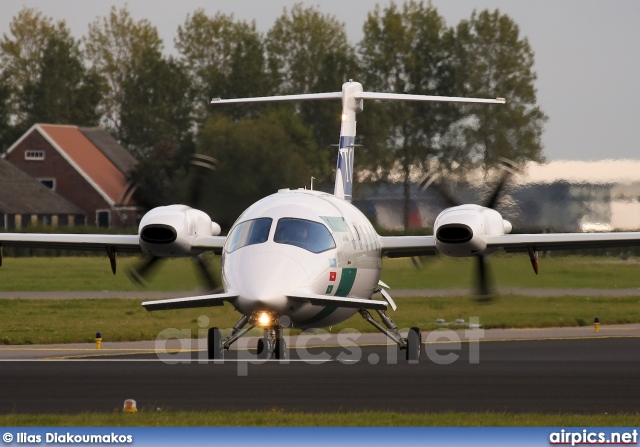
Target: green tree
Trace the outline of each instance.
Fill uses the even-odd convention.
[[[122,87],[123,97],[121,123],[121,139],[138,160],[142,160],[150,148],[159,143],[172,144],[189,152],[193,150],[193,141],[190,116],[191,106],[188,95],[190,83],[183,67],[171,58],[166,59],[154,51],[149,51],[143,55],[137,69],[126,74]],[[189,158],[187,153],[183,159]]]
[[[13,142],[13,138],[11,123],[11,92],[3,74],[0,72],[0,153],[3,153]]]
[[[300,154],[305,148],[299,146],[300,141],[295,140],[277,112],[270,112],[253,119],[246,119],[234,122],[227,117],[220,115],[210,118],[202,130],[198,144],[198,152],[215,157],[219,162],[216,171],[203,186],[209,192],[208,197],[209,201],[203,207],[219,223],[227,230],[244,209],[254,202],[285,187],[297,188],[305,186],[309,181],[309,172],[304,157]]]
[[[10,86],[15,96],[20,97],[24,86],[29,83],[33,85],[38,81],[41,59],[49,38],[55,34],[69,36],[69,31],[64,21],[54,24],[51,18],[46,17],[40,12],[32,8],[24,8],[12,20],[9,26],[10,35],[4,34],[0,43],[0,60],[6,83]]]
[[[156,28],[147,20],[134,21],[126,7],[118,10],[114,5],[107,17],[98,18],[89,25],[88,33],[84,41],[86,58],[91,62],[93,68],[106,79],[106,91],[100,106],[105,125],[113,131],[117,138],[121,138],[123,130],[121,121],[123,112],[124,94],[123,89],[127,76],[141,68],[144,57],[150,53],[156,53],[159,57],[162,52],[163,45]]]
[[[496,10],[492,12],[485,10],[478,14],[474,11],[470,20],[460,22],[456,30],[455,64],[457,68],[456,91],[462,96],[495,97],[506,97],[506,105],[464,105],[464,119],[452,127],[452,133],[458,136],[471,159],[487,168],[496,164],[498,157],[505,157],[518,162],[529,160],[543,161],[541,136],[544,124],[548,119],[536,103],[534,54],[526,38],[520,36],[519,27],[512,19]]]
[[[94,126],[98,124],[100,116],[97,109],[97,105],[101,99],[103,80],[95,71],[86,69],[83,64],[81,54],[78,43],[69,35],[63,36],[53,35],[48,39],[39,64],[39,71],[35,82],[28,81],[24,88],[24,93],[21,103],[21,110],[25,113],[26,127],[38,122],[62,124],[72,124],[86,126]]]
[[[323,14],[315,7],[304,8],[299,2],[293,6],[290,11],[284,10],[267,34],[266,42],[268,70],[274,94],[296,94],[339,91],[343,83],[357,75],[355,50],[348,40],[344,24],[333,15]],[[327,183],[332,176],[336,156],[329,146],[338,142],[340,122],[340,105],[332,101],[310,101],[294,105],[290,104],[281,106],[298,113],[304,123],[312,129],[316,144],[314,160],[314,176],[321,182]]]
[[[130,179],[137,187],[135,194],[137,203],[148,209],[158,206],[176,203],[185,203],[186,199],[188,153],[185,160],[185,152],[176,141],[168,140],[158,140],[143,153],[139,155],[137,168],[130,174]]]
[[[43,58],[49,42],[53,37],[63,42],[71,39],[69,30],[64,21],[54,23],[52,19],[44,16],[41,12],[31,8],[23,8],[12,20],[9,27],[11,33],[3,35],[0,41],[0,65],[2,72],[2,89],[6,99],[3,103],[3,112],[8,118],[2,138],[2,146],[7,146],[14,142],[33,122],[31,115],[33,107],[29,97],[33,96],[33,87],[41,81],[41,73],[43,65]]]
[[[123,105],[121,122],[122,142],[131,151],[138,161],[136,169],[132,174],[132,179],[138,186],[137,199],[145,206],[149,208],[160,205],[179,202],[184,203],[186,199],[184,190],[189,157],[194,149],[190,111],[191,103],[188,95],[190,84],[183,67],[171,58],[165,59],[153,51],[144,54],[138,69],[127,74],[123,86]]]
[[[268,56],[268,69],[277,93],[284,94],[295,94],[317,92],[319,88],[337,90],[337,86],[346,81],[350,71],[355,75],[355,50],[348,41],[344,23],[338,21],[336,17],[328,14],[323,14],[315,7],[303,8],[302,3],[296,3],[289,12],[286,7],[267,34],[266,45]]]
[[[399,7],[394,2],[382,10],[379,6],[369,14],[364,26],[364,37],[358,47],[360,58],[361,78],[366,89],[387,92],[430,95],[451,95],[455,78],[451,58],[453,40],[452,33],[434,7],[420,2],[410,1]],[[412,172],[429,169],[431,159],[439,156],[442,151],[441,139],[457,116],[457,109],[448,104],[392,101],[379,104],[366,104],[367,114],[363,119],[365,138],[365,155],[358,165],[381,178],[392,169],[399,168],[402,174],[404,205],[403,220],[407,229],[410,214]]]
[[[192,83],[193,111],[197,123],[203,124],[210,110],[209,102],[212,97],[229,98],[266,95],[267,91],[267,81],[264,75],[264,47],[262,35],[256,30],[255,24],[242,21],[234,21],[233,16],[219,13],[212,17],[207,16],[203,9],[198,9],[192,15],[188,15],[183,25],[179,26],[175,44],[176,48],[180,54],[180,61],[186,69]],[[227,108],[221,112],[238,118],[246,115],[248,108],[239,106]]]

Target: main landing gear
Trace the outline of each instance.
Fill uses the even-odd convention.
[[[265,360],[271,358],[278,360],[284,359],[286,352],[286,343],[282,335],[282,328],[276,328],[274,329],[265,329],[263,337],[258,340],[257,353],[259,359],[263,359]]]
[[[208,332],[207,343],[208,359],[215,360],[222,360],[224,357],[224,351],[229,349],[232,344],[247,333],[257,325],[253,324],[247,324],[252,320],[250,316],[243,315],[233,327],[229,336],[223,339],[219,328],[215,327],[209,328]],[[257,351],[257,355],[259,359],[271,359],[281,360],[286,358],[286,343],[282,333],[282,329],[278,326],[264,327],[264,336],[258,340]]]
[[[389,316],[383,310],[376,310],[385,326],[382,325],[376,321],[366,309],[360,309],[359,312],[362,317],[387,336],[392,340],[397,343],[399,348],[406,351],[406,358],[409,363],[417,364],[419,361],[421,350],[421,332],[419,328],[413,326],[408,333],[407,338],[402,338],[397,326]]]

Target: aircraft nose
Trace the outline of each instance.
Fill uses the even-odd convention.
[[[287,302],[286,293],[292,290],[309,288],[309,281],[307,272],[299,262],[286,254],[262,251],[262,252],[236,253],[229,255],[225,261],[224,268],[225,279],[230,288],[239,294],[238,304],[242,312],[251,312],[255,310],[268,310],[276,312],[283,312],[286,308]]]

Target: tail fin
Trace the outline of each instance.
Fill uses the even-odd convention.
[[[292,101],[342,99],[342,107],[341,126],[334,195],[351,202],[352,195],[354,151],[354,144],[356,133],[356,113],[363,111],[363,99],[382,100],[427,101],[501,104],[505,104],[505,99],[501,98],[491,99],[453,97],[418,95],[369,92],[364,92],[361,83],[350,81],[342,85],[342,92],[321,93],[265,97],[230,99],[223,100],[218,98],[212,99],[211,104],[281,101]]]
[[[342,198],[350,202],[352,197],[354,151],[354,147],[356,132],[356,114],[363,110],[363,99],[356,99],[356,95],[363,93],[362,84],[350,81],[342,86],[342,105],[341,126],[334,192],[335,196]]]

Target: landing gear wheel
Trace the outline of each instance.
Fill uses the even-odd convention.
[[[278,337],[275,342],[274,354],[274,358],[278,360],[281,360],[286,358],[286,343],[283,337]]]
[[[270,354],[269,349],[269,345],[268,341],[265,337],[258,339],[257,350],[257,355],[259,359],[264,360],[268,359]]]
[[[216,360],[223,359],[223,354],[222,339],[220,330],[216,327],[212,327],[208,329],[207,339],[207,343],[208,359],[212,360]]]
[[[412,327],[408,332],[408,336],[406,342],[407,347],[406,350],[406,358],[410,364],[418,364],[421,351],[421,333],[420,329],[416,327]]]

